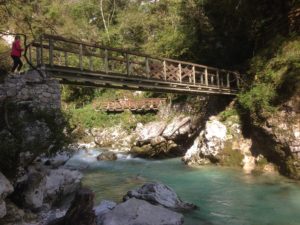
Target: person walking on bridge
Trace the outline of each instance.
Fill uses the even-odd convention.
[[[18,73],[19,73],[23,65],[22,61],[21,60],[22,51],[24,51],[25,50],[21,48],[20,37],[21,36],[17,35],[15,37],[14,43],[13,41],[12,47],[11,56],[13,60],[13,66],[11,72],[14,73],[17,68]]]

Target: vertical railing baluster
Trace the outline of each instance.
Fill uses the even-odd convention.
[[[145,59],[145,66],[146,68],[145,69],[147,78],[151,77],[150,76],[150,70],[149,63],[149,59],[147,56]]]
[[[51,38],[49,38],[49,63],[52,68],[53,66],[53,50],[54,48],[53,43],[53,39]]]
[[[235,74],[237,82],[237,87],[239,90],[240,86],[240,78],[238,74]]]
[[[126,70],[127,76],[130,76],[130,66],[129,55],[130,54],[126,53]]]
[[[166,62],[164,59],[163,64],[163,70],[164,80],[167,80],[167,69]]]
[[[106,62],[104,62],[105,66],[104,64],[105,68],[105,72],[108,73],[109,69],[109,67],[108,62],[109,64],[108,59],[108,51],[109,50],[105,49],[105,57],[104,61]]]
[[[36,49],[36,60],[37,66],[40,65],[40,48],[38,47],[36,47],[35,51]]]
[[[44,65],[43,56],[43,38],[41,35],[40,40],[40,65],[43,66]]]
[[[196,84],[196,75],[195,66],[193,66],[192,69],[193,83]]]
[[[180,62],[178,65],[179,79],[180,83],[182,83],[182,66]]]
[[[226,76],[227,80],[227,88],[230,88],[230,81],[229,74],[228,72]]]
[[[79,46],[79,64],[80,70],[83,70],[83,60],[82,62],[83,58],[83,47],[81,43]]]
[[[28,49],[29,51],[29,60],[31,64],[32,62],[32,51],[31,53],[32,49],[31,44],[30,44]]]
[[[217,70],[217,85],[220,89],[220,83],[219,70]]]
[[[68,67],[68,54],[65,50],[64,54],[65,64],[66,67]]]
[[[206,66],[205,71],[205,85],[208,86],[208,69]]]
[[[93,60],[91,55],[89,58],[89,70],[92,71],[93,71]]]

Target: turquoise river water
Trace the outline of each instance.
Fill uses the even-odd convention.
[[[148,181],[159,181],[172,187],[183,200],[193,203],[199,206],[198,210],[185,214],[185,225],[238,225],[300,225],[300,183],[275,175],[247,175],[238,169],[232,169],[221,167],[206,166],[201,168],[190,168],[184,165],[179,158],[164,160],[147,160],[135,158],[119,154],[117,161],[110,162],[106,161],[98,162],[94,157],[100,153],[97,149],[89,152],[81,152],[75,156],[68,162],[69,166],[84,168],[84,176],[83,184],[91,188],[96,194],[96,204],[105,199],[118,202],[122,202],[122,196],[131,189],[139,186]]]

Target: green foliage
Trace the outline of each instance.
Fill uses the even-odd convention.
[[[253,58],[250,71],[255,74],[253,85],[239,95],[238,100],[243,109],[248,110],[254,118],[268,116],[276,110],[276,106],[300,87],[300,65],[299,61],[300,55],[300,39],[296,37],[283,41],[282,37],[277,37],[268,48]]]
[[[232,145],[228,143],[225,143],[225,146],[219,158],[220,158],[219,160],[221,165],[231,167],[241,167],[242,159],[243,161],[243,156],[239,150],[236,150],[232,149]]]
[[[230,107],[223,111],[219,114],[221,121],[225,121],[231,117],[233,116],[237,116],[238,114],[237,110],[235,109],[237,108]]]
[[[129,110],[118,114],[111,114],[101,111],[96,111],[91,104],[89,104],[82,108],[74,109],[67,109],[66,113],[70,116],[70,123],[71,127],[91,128],[96,127],[103,128],[107,127],[120,126],[128,130],[134,128],[138,122],[145,123],[155,120],[155,114],[150,113],[144,114],[132,114]]]

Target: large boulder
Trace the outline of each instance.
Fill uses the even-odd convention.
[[[93,208],[94,197],[94,193],[90,190],[85,188],[86,189],[81,189],[77,192],[73,201],[65,216],[48,223],[48,225],[96,225],[96,219],[95,214]]]
[[[35,210],[39,209],[43,206],[45,193],[45,182],[46,182],[44,173],[35,171],[33,171],[28,174],[28,178],[26,182],[23,194],[24,198],[24,205],[29,208]]]
[[[101,201],[99,205],[95,207],[94,208],[95,213],[96,217],[97,225],[100,225],[102,220],[102,216],[116,207],[117,203],[110,201],[105,200]]]
[[[57,200],[59,197],[74,193],[75,192],[80,188],[81,180],[83,176],[79,171],[75,170],[63,169],[65,168],[61,168],[53,170],[49,170],[49,172],[47,176],[46,175],[45,191],[46,201],[50,202],[51,203]]]
[[[141,128],[138,134],[139,138],[138,141],[141,143],[148,143],[154,138],[161,135],[164,130],[166,126],[166,122],[162,121],[157,121],[155,122],[151,122],[147,124]]]
[[[13,187],[5,176],[0,172],[0,218],[4,217],[6,214],[7,213],[6,208],[5,198],[14,191]]]
[[[191,118],[189,117],[184,117],[180,116],[182,117],[177,117],[173,119],[171,123],[168,124],[162,134],[163,137],[170,140],[174,140],[181,136],[186,135],[190,132],[191,128]]]
[[[149,203],[145,201],[132,198],[123,203],[119,204],[115,208],[103,215],[100,221],[96,221],[98,225],[179,225],[183,224],[183,216],[180,214],[167,209],[160,206],[156,206]]]
[[[130,191],[122,198],[125,200],[129,200],[127,199],[134,198],[144,200],[156,205],[160,205],[170,209],[178,211],[182,211],[196,209],[197,207],[196,205],[189,203],[183,202],[177,195],[174,190],[169,187],[168,186],[161,183],[148,183],[146,184],[145,184],[141,187]]]
[[[216,118],[212,117],[209,121],[206,122],[205,130],[202,130],[199,136],[195,141],[192,147],[188,150],[182,160],[187,164],[205,164],[210,162],[214,162],[218,161],[218,154],[224,149],[224,145],[226,140],[227,130],[226,126],[216,119]]]

